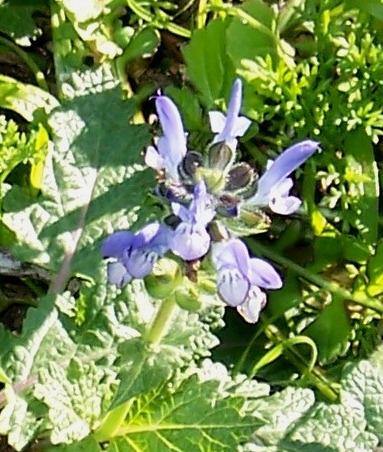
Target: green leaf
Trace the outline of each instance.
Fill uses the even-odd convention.
[[[7,401],[4,408],[0,414],[0,433],[8,435],[9,443],[19,450],[32,440],[39,431],[47,428],[46,421],[43,415],[44,409],[31,397],[31,389],[37,381],[38,370],[47,367],[50,362],[57,362],[64,366],[73,355],[75,351],[75,345],[62,325],[55,303],[60,297],[47,296],[40,300],[38,308],[30,308],[23,325],[23,330],[21,335],[12,339],[11,343],[3,344],[0,353],[2,366],[12,383],[13,387],[7,385],[1,396]]]
[[[382,355],[383,357],[382,346],[375,353],[369,361],[365,360],[360,361],[356,366],[347,366],[343,373],[342,384],[343,382],[342,402],[350,409],[354,410],[367,420],[368,430],[378,436],[380,442],[383,442],[383,426],[381,421],[383,414],[383,374]],[[381,362],[373,362],[378,359]]]
[[[307,419],[303,419],[299,426],[294,429],[288,439],[299,444],[305,444],[306,450],[310,450],[310,443],[321,444],[322,446],[329,447],[334,451],[350,451],[371,452],[378,445],[377,437],[372,433],[366,431],[367,423],[359,413],[343,405],[328,405],[324,403],[318,403],[312,411]]]
[[[236,68],[241,67],[243,60],[253,60],[270,54],[274,61],[278,56],[277,45],[277,36],[272,30],[273,23],[275,20],[275,14],[267,4],[261,0],[247,0],[238,10],[242,11],[248,16],[248,20],[242,15],[233,18],[227,30],[226,36],[227,38],[227,51]]]
[[[24,134],[19,133],[18,127],[14,121],[6,121],[5,116],[0,116],[0,184],[2,184],[13,169],[20,163],[26,161],[32,157],[35,151],[35,147],[36,135],[32,133],[30,137],[28,137]]]
[[[210,350],[218,344],[218,339],[212,332],[217,321],[223,314],[220,306],[212,306],[212,297],[200,296],[204,306],[198,314],[177,308],[170,325],[168,332],[162,340],[155,348],[148,347],[141,338],[133,339],[121,344],[119,351],[123,359],[123,364],[119,375],[120,385],[112,405],[113,409],[140,394],[145,394],[161,387],[174,374],[175,369],[190,366],[194,368],[193,360],[210,355]],[[141,329],[143,336],[148,329],[158,305],[149,299],[144,292],[140,283],[141,292],[131,293],[135,286],[127,288],[131,297],[128,301],[130,310],[134,312],[127,324],[132,325],[142,324],[136,328]],[[141,317],[145,311],[145,318],[136,318],[141,311]],[[137,308],[137,314],[134,313]]]
[[[125,49],[121,58],[123,59],[125,63],[135,58],[140,57],[147,57],[152,55],[160,43],[160,36],[159,32],[155,29],[150,27],[145,27],[133,35],[129,43]]]
[[[367,274],[369,279],[368,288],[367,288],[369,295],[374,296],[381,294],[383,291],[383,242],[379,241],[376,248],[374,255],[369,258],[367,265]]]
[[[371,141],[364,130],[360,129],[346,134],[344,146],[345,156],[347,162],[346,177],[347,182],[357,194],[350,199],[350,203],[355,216],[355,226],[366,243],[371,244],[375,244],[378,236],[379,210],[378,202],[379,194],[379,187],[378,170]]]
[[[34,389],[34,396],[49,407],[49,419],[52,423],[51,440],[52,444],[63,443],[69,443],[83,439],[90,433],[94,426],[105,410],[105,405],[109,405],[115,380],[115,374],[107,369],[92,363],[84,363],[74,358],[66,369],[59,363],[51,362],[39,371],[39,380]]]
[[[46,114],[50,113],[52,109],[58,106],[58,102],[56,98],[40,88],[35,86],[17,81],[13,78],[2,75],[0,75],[0,107],[12,110],[19,114],[28,121],[32,121],[39,110],[41,110]]]
[[[116,229],[129,229],[135,221],[145,222],[148,216],[143,207],[145,199],[153,183],[153,174],[140,164],[140,153],[149,140],[146,126],[129,126],[129,119],[134,111],[134,105],[131,101],[123,102],[113,77],[104,67],[96,71],[74,76],[72,85],[67,84],[62,89],[72,98],[52,112],[49,123],[54,134],[54,146],[47,156],[40,197],[32,203],[15,189],[8,192],[4,200],[4,223],[15,232],[18,240],[13,253],[21,260],[37,263],[54,271],[67,267],[65,280],[75,273],[96,277],[103,266],[99,250],[102,237]],[[71,270],[67,268],[71,261]]]
[[[156,391],[146,396],[142,396],[134,403],[129,411],[127,420],[120,430],[120,434],[125,437],[113,441],[107,450],[111,452],[122,450],[126,451],[147,450],[162,452],[171,450],[194,451],[208,450],[213,451],[231,451],[236,449],[240,443],[246,440],[253,429],[253,420],[248,416],[242,416],[240,412],[243,401],[240,397],[227,397],[220,395],[220,381],[202,381],[194,375],[180,385],[176,390]]]
[[[205,28],[194,31],[191,40],[184,49],[184,55],[187,67],[187,71],[188,75],[201,94],[202,101],[209,108],[213,107],[216,100],[223,97],[223,93],[227,93],[231,88],[232,81],[234,77],[234,71],[226,53],[226,32],[228,24],[228,20],[216,19],[210,22]]]
[[[332,360],[343,351],[352,331],[351,325],[345,305],[343,297],[338,297],[334,295],[331,302],[321,311],[319,315],[311,325],[302,332],[310,337],[315,341],[318,348],[318,357],[320,362],[326,363]]]
[[[256,400],[248,406],[246,412],[250,414],[250,409],[255,419],[261,424],[255,431],[252,438],[255,444],[267,444],[268,446],[277,445],[289,429],[303,415],[312,407],[315,401],[314,393],[308,389],[290,387],[273,395],[260,400]]]
[[[18,44],[23,45],[31,45],[31,41],[35,40],[41,34],[41,30],[37,25],[32,15],[37,11],[41,11],[49,7],[48,2],[43,0],[35,0],[32,2],[26,2],[22,0],[0,0],[0,30],[4,33],[15,39]]]
[[[380,0],[366,0],[362,2],[361,2],[357,0],[346,0],[346,5],[348,8],[352,8],[359,9],[363,11],[367,12],[381,21],[383,21],[383,6]]]
[[[79,442],[73,442],[69,445],[62,445],[54,447],[48,447],[45,452],[102,452],[102,449],[96,441],[96,440],[91,437],[87,437]]]

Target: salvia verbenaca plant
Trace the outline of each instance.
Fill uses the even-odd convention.
[[[281,277],[273,267],[263,259],[251,257],[244,243],[234,235],[231,225],[253,215],[259,221],[267,217],[265,213],[269,210],[287,216],[300,208],[301,200],[289,194],[294,182],[289,175],[306,161],[320,147],[318,142],[308,139],[291,146],[273,161],[269,161],[265,172],[257,179],[255,171],[245,162],[236,162],[237,138],[242,136],[250,125],[250,120],[240,115],[242,92],[242,82],[238,78],[234,83],[226,116],[216,110],[208,114],[214,139],[203,154],[187,148],[187,138],[179,111],[171,99],[160,94],[155,97],[155,103],[163,135],[155,139],[155,146],[148,147],[145,156],[145,163],[158,173],[158,184],[154,193],[167,208],[169,214],[162,223],[156,222],[147,225],[137,232],[117,231],[105,239],[102,246],[102,254],[108,261],[108,281],[121,288],[135,278],[144,278],[151,274],[157,262],[166,255],[171,256],[178,262],[184,262],[184,268],[196,261],[206,261],[208,254],[216,275],[216,290],[221,300],[228,306],[235,307],[245,320],[251,323],[257,322],[261,309],[266,305],[266,295],[263,289],[279,289],[282,285]],[[174,291],[182,279],[174,277],[170,289],[165,291],[166,295]],[[189,281],[198,279],[189,275]]]

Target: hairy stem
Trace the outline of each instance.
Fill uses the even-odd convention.
[[[151,324],[144,337],[145,342],[151,345],[158,345],[161,341],[168,331],[172,321],[172,318],[175,312],[177,305],[173,296],[163,300],[160,305],[158,310]]]

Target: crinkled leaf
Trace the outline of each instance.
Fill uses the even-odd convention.
[[[9,442],[18,450],[24,447],[36,434],[43,423],[42,410],[31,397],[31,389],[36,382],[39,369],[46,367],[50,362],[54,361],[65,367],[74,353],[75,345],[64,328],[59,318],[59,314],[54,302],[60,297],[47,296],[39,301],[39,307],[29,309],[28,313],[23,325],[22,335],[13,338],[11,343],[3,344],[0,356],[3,368],[8,378],[12,381],[13,389],[10,387],[3,392],[1,397],[5,398],[6,404],[0,415],[0,429],[2,434],[7,434]]]
[[[383,413],[383,366],[381,362],[377,364],[372,361],[363,360],[355,366],[350,366],[344,371],[345,375],[342,381],[343,385],[343,390],[342,395],[343,403],[351,409],[354,410],[367,421],[368,429],[379,437],[381,443],[383,440],[383,427],[382,423]],[[378,352],[375,352],[375,360],[380,354],[380,360],[383,354],[381,347]]]
[[[211,330],[219,323],[223,313],[220,306],[215,307],[209,304],[206,299],[206,312],[201,311],[199,315],[177,308],[177,312],[173,317],[167,334],[155,348],[147,347],[141,338],[133,339],[123,343],[120,348],[123,364],[119,375],[120,385],[112,406],[115,407],[140,394],[145,394],[163,385],[175,373],[176,369],[188,366],[194,369],[193,360],[210,355],[210,350],[218,344],[218,340]],[[155,311],[158,307],[158,303],[154,304],[146,294],[129,290],[130,299],[129,304],[131,313],[127,319],[128,325],[133,325],[144,334],[150,326]]]
[[[36,398],[44,402],[49,408],[49,418],[52,424],[51,440],[52,444],[69,443],[83,439],[90,433],[95,423],[102,415],[111,398],[114,380],[114,374],[107,369],[92,363],[83,363],[75,358],[66,369],[53,362],[39,370],[39,380],[34,389],[34,394]]]
[[[263,444],[270,446],[275,445],[281,440],[292,425],[314,404],[315,400],[313,392],[309,389],[293,388],[287,388],[283,391],[275,394],[262,400],[256,400],[247,406],[247,412],[251,412],[260,425],[255,431],[252,437],[252,444],[262,445]]]
[[[40,300],[37,308],[30,308],[24,321],[23,326],[22,334],[13,338],[12,348],[7,344],[7,352],[1,355],[2,367],[8,376],[14,382],[22,383],[32,377],[36,377],[37,370],[51,361],[65,363],[70,359],[75,349],[75,345],[60,321],[59,317],[59,313],[55,305],[56,300],[62,296],[56,297],[49,295]]]
[[[96,276],[102,264],[99,250],[101,239],[114,230],[129,228],[142,213],[144,222],[147,215],[142,207],[153,180],[153,175],[140,164],[140,153],[149,139],[146,127],[129,125],[129,119],[133,113],[133,103],[121,101],[120,92],[110,72],[101,68],[96,71],[74,76],[73,84],[63,86],[63,91],[72,98],[52,113],[49,122],[54,134],[54,145],[47,157],[40,197],[32,204],[15,189],[10,191],[4,199],[4,222],[17,236],[18,242],[14,252],[20,260],[34,262],[55,271],[72,260],[74,254],[76,254],[71,271]]]
[[[308,451],[311,443],[320,444],[326,447],[331,447],[334,451],[350,451],[371,452],[378,443],[378,438],[372,433],[366,431],[367,425],[366,419],[357,412],[344,405],[328,405],[324,403],[318,403],[308,417],[301,422],[293,431],[288,439],[299,444],[304,443]]]

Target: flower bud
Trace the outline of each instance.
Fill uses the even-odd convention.
[[[154,265],[152,273],[145,277],[144,281],[146,289],[150,296],[157,299],[162,299],[166,298],[173,293],[174,290],[182,283],[183,277],[182,272],[178,264],[174,260],[166,258],[162,258]]]
[[[174,294],[176,303],[183,309],[192,312],[196,311],[201,307],[201,303],[199,294],[195,287],[191,285],[184,285],[178,287]]]
[[[224,142],[214,143],[209,149],[208,158],[208,163],[210,168],[223,171],[227,171],[233,163],[235,158],[235,152]]]

